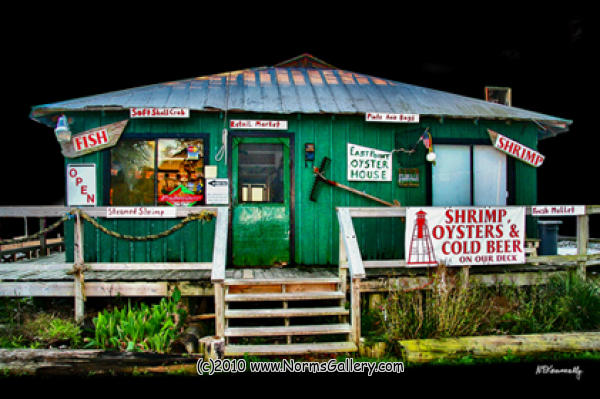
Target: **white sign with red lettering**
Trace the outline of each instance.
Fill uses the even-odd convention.
[[[545,158],[542,154],[532,149],[525,146],[520,143],[492,130],[488,129],[488,133],[495,148],[530,165],[536,167],[541,166]]]
[[[140,108],[130,108],[130,118],[189,118],[190,114],[189,112],[189,108],[167,108],[145,107]]]
[[[531,206],[531,216],[541,217],[548,216],[571,216],[582,215],[586,214],[586,207],[582,205],[581,206],[565,205],[557,205],[553,206]]]
[[[177,217],[177,209],[173,207],[150,207],[140,206],[138,207],[108,207],[106,215],[107,218],[175,218]]]
[[[78,152],[107,144],[109,141],[109,137],[107,129],[99,129],[101,130],[90,131],[80,135],[74,136],[72,139],[72,143],[74,151]]]
[[[284,120],[231,120],[229,126],[232,129],[244,129],[267,130],[288,130],[288,122]]]
[[[67,174],[66,178],[67,182],[67,206],[96,206],[96,165],[92,164],[69,164],[67,167]]]
[[[525,207],[408,207],[406,213],[405,254],[407,267],[420,267],[435,266],[442,262],[447,266],[480,265],[513,264],[525,264],[524,240],[525,236]]]
[[[419,123],[419,114],[405,114],[387,113],[373,112],[369,112],[365,114],[365,121],[370,122],[381,122],[404,123]]]

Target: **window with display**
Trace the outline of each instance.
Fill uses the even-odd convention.
[[[239,195],[241,202],[272,202],[279,203],[283,202],[283,144],[266,144],[244,143],[239,145],[238,177]]]
[[[122,139],[111,151],[111,176],[110,183],[109,204],[115,206],[154,205],[163,206],[187,206],[200,205],[205,202],[204,179],[204,164],[205,152],[204,139],[162,138],[151,140],[144,140]]]

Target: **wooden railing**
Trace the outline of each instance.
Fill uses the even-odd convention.
[[[405,259],[379,260],[363,261],[352,220],[354,218],[375,218],[406,217],[406,207],[337,207],[337,213],[340,229],[339,252],[339,273],[342,284],[346,284],[348,272],[350,274],[351,288],[350,286],[352,338],[357,344],[360,337],[360,302],[361,282],[366,276],[366,271],[370,268],[402,268],[406,267]],[[536,265],[576,265],[579,274],[585,278],[587,266],[600,264],[600,255],[588,255],[589,231],[589,215],[600,214],[600,206],[594,205],[587,205],[585,214],[572,217],[577,217],[577,233],[576,237],[577,247],[577,254],[565,256],[529,256],[526,260],[527,264]],[[526,206],[526,215],[532,216],[531,206]],[[420,284],[424,278],[413,277]],[[489,282],[498,281],[497,276],[492,277]],[[485,278],[479,275],[478,279],[485,283]],[[556,217],[570,217],[562,215]]]
[[[73,296],[75,300],[75,317],[77,321],[82,321],[84,312],[84,296],[168,296],[167,285],[162,283],[142,282],[95,282],[85,283],[85,295],[84,291],[83,268],[87,271],[97,271],[172,270],[211,271],[211,280],[218,282],[224,280],[227,250],[228,208],[205,206],[201,207],[176,207],[176,217],[180,218],[206,211],[216,212],[216,218],[212,262],[176,262],[154,263],[84,263],[84,254],[82,221],[77,213],[74,225],[74,263],[36,264],[6,264],[1,266],[3,272],[17,271],[21,272],[42,273],[50,271],[62,271],[73,274],[74,283],[60,282],[0,282],[0,296]],[[10,206],[0,208],[0,217],[61,217],[70,212],[73,208],[58,206]],[[92,217],[107,217],[107,207],[86,207],[81,210]]]

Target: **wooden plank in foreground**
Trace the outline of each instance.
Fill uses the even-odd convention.
[[[150,283],[142,282],[85,282],[85,293],[87,297],[110,297],[119,295],[122,296],[166,296],[168,293],[168,287],[166,282],[154,282]],[[25,283],[13,282],[4,282],[0,283],[0,296],[19,297],[73,297],[75,293],[73,281],[69,282],[29,282]]]
[[[122,371],[140,367],[156,366],[178,364],[193,364],[197,363],[197,357],[189,356],[136,352],[119,352],[96,350],[67,350],[45,349],[0,349],[0,369],[4,370],[9,373],[23,374],[72,375],[88,375],[89,372]]]
[[[536,334],[524,335],[500,336],[465,337],[433,339],[402,340],[397,342],[402,348],[405,361],[409,362],[424,363],[440,359],[458,359],[465,356],[470,356],[478,358],[485,358],[498,357],[510,354],[521,356],[526,355],[534,355],[549,352],[573,352],[600,351],[600,332],[580,332],[578,333]]]

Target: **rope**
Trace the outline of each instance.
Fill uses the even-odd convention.
[[[26,236],[21,238],[13,239],[8,239],[0,240],[0,245],[11,244],[19,243],[37,239],[41,236],[53,230],[59,226],[71,217],[71,213],[67,213],[60,219],[56,222],[49,226],[30,236]]]
[[[150,241],[165,237],[183,228],[187,223],[196,220],[210,221],[215,216],[215,212],[203,211],[198,214],[189,215],[179,223],[160,233],[156,234],[151,234],[144,236],[134,236],[126,234],[122,234],[109,229],[101,225],[94,219],[81,210],[77,209],[76,210],[82,218],[88,222],[97,229],[110,236],[121,239],[132,241]]]
[[[101,225],[94,219],[80,209],[74,208],[60,219],[56,222],[49,226],[32,235],[16,239],[10,239],[0,240],[1,245],[18,243],[33,240],[55,229],[78,212],[83,219],[87,221],[93,226],[107,235],[117,238],[132,241],[150,241],[165,237],[183,228],[188,223],[195,220],[209,221],[216,216],[214,212],[203,211],[198,214],[193,214],[186,217],[181,222],[162,232],[157,234],[151,234],[144,236],[135,236],[119,233],[111,230]]]

